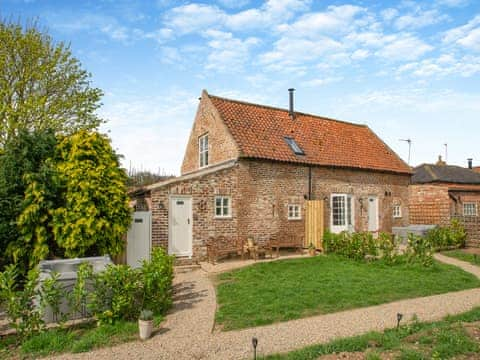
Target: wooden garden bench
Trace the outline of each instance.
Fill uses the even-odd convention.
[[[272,238],[269,242],[269,246],[273,249],[271,250],[276,250],[277,256],[279,258],[279,250],[284,248],[293,249],[298,252],[301,252],[303,248],[304,238],[303,234],[280,234],[276,236],[278,237]]]
[[[206,244],[207,250],[207,258],[210,263],[215,264],[219,258],[228,256],[233,255],[241,255],[243,260],[244,249],[243,246],[243,242],[240,238],[234,237],[229,237],[221,235],[223,236],[212,237],[208,240]]]

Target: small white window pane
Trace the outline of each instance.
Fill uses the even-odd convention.
[[[216,200],[216,206],[219,207],[220,207],[222,202],[222,198],[221,197],[217,197]]]

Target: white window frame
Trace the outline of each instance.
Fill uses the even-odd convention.
[[[463,204],[463,215],[466,216],[470,216],[474,217],[478,216],[478,207],[476,202],[466,202],[464,203]],[[470,206],[472,206],[472,208],[468,210],[466,209]],[[475,211],[470,211],[470,210],[474,210]]]
[[[298,204],[288,204],[287,209],[287,216],[288,220],[300,220],[302,219],[301,212],[301,206]]]
[[[226,196],[218,195],[220,196],[215,196],[214,201],[214,217],[218,219],[225,219],[232,218],[232,201],[230,196]],[[220,209],[221,214],[219,216],[217,213],[217,209]],[[217,206],[217,200],[220,200],[221,204]],[[225,200],[227,200],[227,205],[225,205]],[[225,210],[227,210],[227,212],[225,215]]]
[[[339,233],[345,231],[353,232],[355,225],[355,199],[353,195],[347,194],[336,193],[330,195],[330,231],[334,233]],[[343,210],[344,214],[343,215],[344,219],[343,224],[334,224],[334,198],[338,198],[343,199],[344,208]]]
[[[394,204],[393,207],[393,218],[402,218],[402,208],[401,204]]]
[[[199,162],[199,168],[203,168],[209,165],[209,142],[208,133],[206,133],[198,138],[198,142]]]

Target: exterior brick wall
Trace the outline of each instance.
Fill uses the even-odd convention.
[[[411,185],[409,188],[410,224],[437,224],[441,225],[448,224],[450,220],[451,200],[449,196],[448,187],[444,185],[434,185],[423,184],[419,185]]]
[[[194,261],[198,261],[206,256],[206,251],[205,242],[212,236],[223,235],[233,237],[237,236],[238,211],[236,205],[239,201],[237,187],[238,175],[238,166],[223,170],[193,179],[175,182],[152,190],[151,194],[152,198],[152,246],[161,246],[167,249],[168,245],[169,197],[173,195],[190,195],[192,198],[192,211],[193,215],[192,224],[192,243],[193,257]],[[232,217],[223,219],[214,218],[214,199],[216,195],[222,195],[231,196],[232,202]]]
[[[207,95],[203,92],[188,142],[181,168],[181,175],[199,170],[199,144],[198,140],[200,136],[208,133],[209,146],[208,146],[209,166],[224,162],[230,160],[238,158],[239,154],[238,149],[236,144],[222,120],[216,109]]]
[[[168,217],[169,195],[191,195],[193,210],[193,258],[197,261],[203,259],[206,254],[205,242],[212,236],[223,235],[233,237],[239,236],[245,238],[250,235],[262,242],[280,233],[304,233],[305,206],[308,195],[308,186],[309,170],[308,166],[268,161],[241,159],[233,167],[188,180],[180,180],[152,190],[151,195],[152,207],[152,241],[154,246],[168,247]],[[408,190],[409,176],[365,171],[312,167],[312,199],[326,199],[325,223],[328,228],[330,221],[330,194],[335,193],[345,193],[354,195],[355,219],[355,231],[367,231],[367,196],[376,195],[379,201],[379,223],[381,231],[391,231],[391,226],[405,226],[408,222]],[[232,200],[232,219],[215,219],[214,214],[214,195],[229,195]],[[300,220],[288,220],[288,204],[300,204],[302,215]],[[393,204],[401,204],[403,218],[393,219]]]

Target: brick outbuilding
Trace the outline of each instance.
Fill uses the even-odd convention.
[[[323,200],[324,227],[334,232],[346,231],[391,231],[392,226],[404,226],[408,224],[408,187],[412,170],[367,126],[296,112],[292,102],[289,110],[217,97],[203,91],[190,135],[181,169],[181,176],[151,185],[136,193],[138,203],[147,204],[151,214],[151,239],[153,246],[164,246],[170,253],[199,260],[205,257],[207,239],[220,235],[234,238],[251,236],[261,242],[282,233],[305,233],[306,202],[314,200]]]

